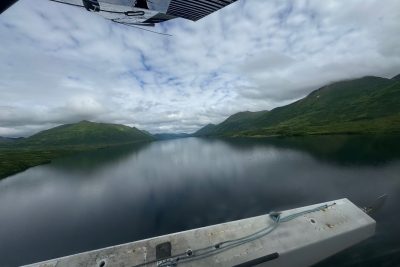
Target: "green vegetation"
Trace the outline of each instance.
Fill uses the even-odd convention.
[[[24,138],[13,138],[1,137],[0,135],[0,144],[2,143],[6,143],[18,141],[22,140]]]
[[[396,76],[391,79],[394,80],[400,81],[400,74]]]
[[[51,129],[40,132],[18,143],[19,145],[28,146],[60,146],[83,145],[87,146],[90,145],[106,145],[126,143],[141,141],[150,141],[154,139],[150,134],[143,132],[135,128],[117,124],[97,123],[86,121],[82,121],[78,123],[62,125]]]
[[[215,130],[216,125],[214,124],[208,124],[200,129],[195,133],[192,135],[197,136],[206,136],[211,135],[209,136],[215,135],[216,131]]]
[[[62,125],[39,133],[27,138],[19,140],[0,143],[0,179],[38,165],[49,163],[53,159],[79,152],[103,148],[113,146],[130,144],[140,142],[152,141],[154,139],[150,134],[131,127],[116,124],[96,123],[86,121],[82,121],[78,123]]]
[[[25,149],[21,148],[0,148],[0,179],[8,176],[25,170],[31,167],[39,165],[44,164],[50,163],[52,159],[64,156],[81,150],[75,148],[67,149],[63,149],[47,148],[49,149],[29,148]]]
[[[270,111],[250,112],[241,112],[233,115],[223,122],[217,125],[205,127],[196,132],[194,136],[248,136],[253,137],[274,136],[314,135],[337,134],[400,134],[400,76],[389,79],[367,76],[359,79],[337,82],[314,91],[306,97],[289,105],[277,108]]]

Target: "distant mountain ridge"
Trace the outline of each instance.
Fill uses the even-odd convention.
[[[216,125],[207,125],[194,133],[194,136],[255,136],[288,135],[331,134],[347,133],[352,134],[381,133],[400,133],[400,74],[390,79],[368,76],[362,78],[337,82],[320,88],[312,92],[306,97],[286,106],[276,108],[270,111],[248,112],[240,112],[231,116],[221,123]]]
[[[191,137],[192,136],[191,134],[183,133],[160,133],[156,134],[153,134],[153,137],[157,140],[166,140],[175,139]]]
[[[400,74],[398,75],[393,77],[392,80],[400,81]]]
[[[12,142],[19,141],[25,138],[21,137],[4,137],[0,136],[0,143],[7,143]]]
[[[87,121],[82,121],[77,123],[63,125],[43,131],[24,139],[17,144],[21,145],[36,146],[63,146],[86,145],[110,145],[114,144],[135,142],[142,141],[150,141],[154,139],[151,135],[134,127],[125,126],[125,125],[105,123],[98,123]]]

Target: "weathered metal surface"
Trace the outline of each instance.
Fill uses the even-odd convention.
[[[336,204],[326,209],[304,215],[290,221],[282,223],[271,233],[261,238],[224,251],[219,254],[189,262],[180,262],[177,266],[232,266],[259,259],[269,259],[267,255],[272,255],[271,260],[263,262],[260,266],[310,266],[373,235],[375,230],[375,221],[347,199],[342,199],[322,204]],[[39,263],[28,265],[30,267],[60,267],[69,266],[86,267],[133,266],[144,264],[143,266],[158,266],[154,262],[156,255],[156,246],[166,242],[171,242],[171,255],[183,253],[189,249],[194,250],[206,247],[228,240],[239,238],[253,233],[274,223],[268,214],[256,217],[210,226],[129,243],[74,255]],[[321,204],[309,206],[282,212],[282,217],[302,211],[321,206]],[[275,252],[280,254],[277,258]]]

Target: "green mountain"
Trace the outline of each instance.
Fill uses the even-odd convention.
[[[150,141],[154,138],[149,134],[139,130],[136,128],[118,124],[98,123],[86,121],[82,121],[78,123],[62,125],[51,129],[40,132],[19,142],[18,145],[31,146],[70,146],[83,145],[87,146],[100,145],[108,145],[128,143],[140,141]]]
[[[396,76],[391,79],[394,80],[400,81],[400,74]]]
[[[19,141],[23,139],[22,137],[17,138],[9,137],[4,137],[0,136],[0,143],[11,143],[17,141]]]
[[[0,142],[0,179],[38,165],[50,163],[54,159],[85,151],[89,151],[106,147],[110,147],[116,145],[128,145],[132,143],[150,141],[154,140],[154,137],[147,133],[131,127],[115,124],[97,123],[86,121],[82,121],[78,123],[62,125],[51,129],[40,132],[30,137],[20,140],[8,142]]]
[[[193,136],[211,136],[216,134],[216,133],[215,129],[217,125],[213,124],[207,124],[207,125],[203,127],[194,133]]]
[[[212,127],[206,126],[195,133],[194,136],[256,136],[289,135],[332,134],[400,133],[400,81],[395,77],[391,79],[369,76],[363,78],[338,82],[328,85],[314,91],[304,98],[286,106],[276,108],[270,111],[250,112],[241,112],[233,115],[221,123]]]
[[[193,135],[198,136],[203,136],[224,135],[227,133],[234,133],[243,131],[253,129],[253,121],[261,118],[269,112],[267,111],[262,111],[256,112],[244,111],[246,112],[241,112],[234,114],[218,125],[210,124],[204,127],[198,131]]]

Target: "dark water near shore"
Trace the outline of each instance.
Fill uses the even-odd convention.
[[[346,197],[361,206],[369,204],[374,198],[384,193],[391,195],[385,206],[374,218],[378,221],[377,232],[374,237],[319,264],[318,266],[400,266],[400,145],[399,138],[382,137],[378,138],[364,137],[334,136],[280,139],[237,139],[223,140],[190,138],[108,149],[85,153],[58,160],[49,165],[39,166],[0,181],[0,266],[16,266],[164,234],[267,213],[271,210],[286,209]]]

